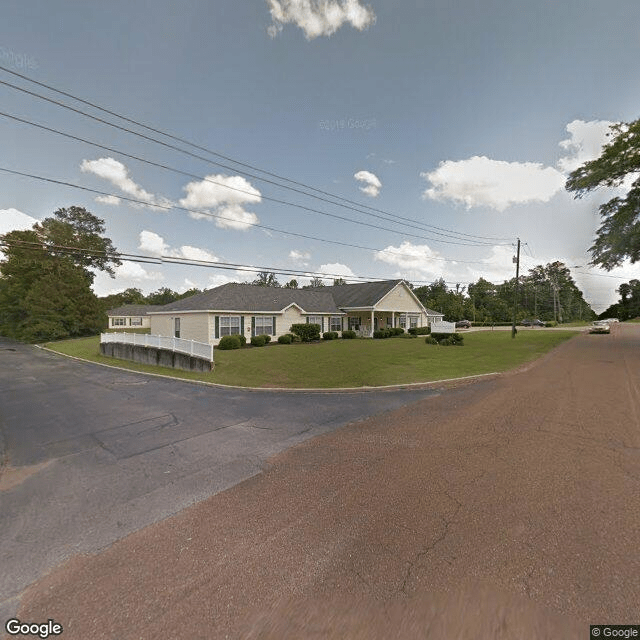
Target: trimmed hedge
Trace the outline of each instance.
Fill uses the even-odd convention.
[[[429,335],[425,339],[425,343],[428,344],[437,345],[438,343],[438,341],[433,337]]]
[[[442,346],[463,346],[464,340],[463,336],[458,333],[434,333],[424,339],[427,344],[438,344]]]
[[[326,340],[333,340],[338,338],[338,333],[333,331],[328,331],[330,332],[324,332],[323,335],[323,339]]]
[[[301,338],[302,342],[309,342],[320,339],[320,324],[312,323],[291,324],[290,331]]]
[[[430,327],[413,327],[408,329],[408,332],[412,335],[418,336],[419,335],[428,335],[432,332]]]
[[[278,337],[278,343],[283,344],[291,344],[292,340],[291,336],[289,334],[285,334]]]
[[[345,330],[343,331],[342,332],[342,338],[345,339],[354,339],[358,336],[354,330]]]
[[[400,327],[397,327],[388,329],[392,332],[391,336],[396,336],[403,335],[405,332],[404,328]]]
[[[265,346],[266,343],[264,335],[257,335],[259,336],[255,336],[251,337],[251,344],[256,347],[261,347]]]
[[[241,346],[242,347],[246,346],[247,341],[246,336],[245,336],[241,334],[232,334],[231,338],[232,337],[236,337],[239,339]]]
[[[230,335],[222,337],[217,347],[217,348],[221,350],[225,350],[240,349],[241,343],[239,336],[235,335]]]
[[[270,343],[271,339],[271,336],[266,334],[261,334],[259,335],[265,339],[265,344],[266,344]]]

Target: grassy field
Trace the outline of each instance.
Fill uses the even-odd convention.
[[[270,345],[265,347],[226,351],[215,350],[215,370],[209,373],[187,372],[132,363],[101,356],[99,352],[99,337],[94,337],[48,343],[46,346],[58,352],[98,362],[126,367],[132,370],[156,373],[223,384],[254,387],[321,388],[375,386],[433,381],[508,370],[537,358],[562,342],[576,335],[575,331],[534,331],[519,333],[514,341],[508,332],[479,332],[466,334],[464,347],[426,345],[423,338],[408,339],[394,338],[383,340],[337,340],[314,344]]]

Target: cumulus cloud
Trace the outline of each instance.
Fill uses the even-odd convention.
[[[198,219],[206,218],[215,221],[216,226],[229,229],[246,230],[260,221],[255,214],[244,209],[244,205],[261,203],[261,194],[246,179],[240,176],[228,176],[211,174],[201,181],[190,182],[184,188],[187,195],[179,201],[182,207],[207,211],[215,215],[211,216],[190,212],[191,217]]]
[[[359,187],[362,192],[371,197],[378,197],[382,185],[378,177],[369,171],[361,170],[354,174],[354,178],[358,181],[362,182],[366,186],[361,186]]]
[[[498,245],[491,248],[491,252],[489,256],[480,260],[483,265],[479,268],[473,268],[469,269],[469,276],[471,280],[476,281],[481,277],[492,282],[499,282],[510,279],[515,277],[515,265],[513,261],[516,251],[515,247]],[[527,272],[524,267],[524,259],[521,255],[521,273]],[[542,264],[538,259],[534,264]]]
[[[331,274],[331,281],[336,277],[349,278],[353,278],[355,275],[351,269],[351,268],[344,264],[340,263],[326,263],[321,265],[318,269],[318,273],[324,273]]]
[[[399,268],[394,274],[395,277],[411,280],[430,280],[442,277],[447,277],[450,273],[450,268],[458,263],[451,261],[445,261],[439,253],[425,244],[420,245],[405,241],[398,246],[391,245],[380,251],[376,252],[374,259]]]
[[[297,249],[292,249],[289,254],[289,258],[296,263],[300,263],[304,265],[308,264],[310,257],[310,253],[296,250]]]
[[[9,208],[0,210],[0,235],[16,230],[30,230],[34,224],[40,221],[14,208]]]
[[[566,129],[570,137],[561,141],[558,146],[569,153],[558,161],[558,166],[564,173],[570,173],[583,164],[600,156],[603,146],[608,143],[610,139],[607,134],[614,123],[609,121],[599,120],[588,121],[574,120],[567,125]]]
[[[481,156],[474,156],[466,160],[441,162],[435,171],[419,174],[431,183],[432,187],[424,191],[423,198],[441,201],[452,201],[469,207],[486,206],[501,211],[514,204],[524,204],[534,202],[547,202],[558,192],[564,188],[566,178],[563,173],[552,167],[544,167],[541,163],[500,161]]]
[[[139,243],[138,248],[154,256],[166,256],[206,262],[219,262],[219,258],[207,250],[189,245],[183,245],[177,248],[171,248],[160,235],[148,230],[143,230],[139,236]]]
[[[130,178],[127,167],[121,162],[110,157],[93,160],[83,160],[80,166],[81,172],[93,174],[107,181],[132,198],[143,201],[149,204],[131,203],[131,206],[140,207],[147,207],[158,210],[164,207],[171,206],[171,202],[165,198],[156,196],[144,189]],[[119,203],[119,199],[114,196],[98,196],[97,200],[102,203],[114,205]]]
[[[267,30],[272,39],[283,30],[284,24],[293,24],[302,29],[307,39],[311,40],[320,36],[330,36],[346,23],[361,31],[375,23],[376,17],[371,7],[362,5],[360,0],[267,0],[272,18],[272,23]]]
[[[163,275],[159,272],[153,271],[149,271],[143,267],[138,263],[123,260],[121,265],[115,268],[115,276],[118,280],[141,281],[154,281],[163,279]]]

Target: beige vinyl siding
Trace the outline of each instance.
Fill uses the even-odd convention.
[[[306,322],[306,317],[302,315],[298,307],[292,306],[284,312],[281,316],[277,316],[276,323],[276,337],[289,333],[290,333],[290,328],[292,324],[300,324]]]
[[[407,290],[404,285],[397,285],[394,289],[387,294],[376,306],[376,311],[389,311],[414,313],[424,315],[421,307]]]
[[[180,338],[206,343],[209,342],[209,314],[205,312],[182,314],[177,312],[173,315],[151,315],[151,334],[164,336],[173,337],[175,333],[175,319],[180,317]]]

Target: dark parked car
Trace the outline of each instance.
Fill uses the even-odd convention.
[[[546,326],[544,322],[538,319],[524,319],[521,323],[520,322],[521,326],[535,326],[544,327]]]
[[[458,328],[470,328],[472,323],[468,320],[464,320],[464,319],[455,323],[455,327]]]

